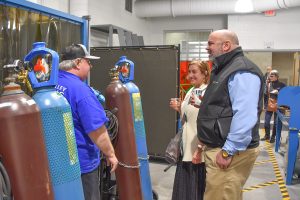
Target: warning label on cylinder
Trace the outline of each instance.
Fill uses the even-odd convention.
[[[142,106],[141,102],[140,93],[132,93],[133,108],[134,112],[134,120],[137,121],[143,121],[143,117]]]
[[[74,131],[73,127],[72,116],[70,112],[68,112],[63,114],[64,123],[66,135],[67,144],[68,148],[68,151],[70,159],[70,164],[73,165],[77,163],[78,162],[77,149],[76,144]]]

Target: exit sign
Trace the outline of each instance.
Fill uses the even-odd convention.
[[[266,10],[268,11],[264,11],[264,15],[269,17],[273,16],[277,15],[276,14],[275,10]]]

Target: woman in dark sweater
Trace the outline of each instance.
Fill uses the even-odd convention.
[[[277,113],[273,111],[268,111],[267,107],[266,109],[265,116],[265,122],[264,126],[265,130],[265,134],[264,138],[261,139],[262,141],[267,140],[269,140],[271,144],[275,142],[276,130],[276,121]],[[277,70],[272,70],[270,73],[269,77],[270,81],[271,82],[267,83],[267,97],[266,102],[270,101],[269,100],[269,98],[276,99],[276,101],[278,97],[278,93],[283,87],[287,86],[286,85],[278,80],[279,76],[279,74]],[[273,126],[271,139],[270,136],[270,127],[271,129],[270,123],[271,119],[273,114],[274,114],[274,121]]]

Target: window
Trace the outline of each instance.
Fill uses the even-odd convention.
[[[180,60],[191,61],[189,60],[197,59],[208,60],[208,55],[206,49],[208,37],[211,32],[211,30],[180,30],[176,31],[165,31],[164,37],[165,39],[165,44],[168,45],[176,45],[180,44]]]
[[[132,0],[125,0],[125,10],[131,13],[132,13]]]

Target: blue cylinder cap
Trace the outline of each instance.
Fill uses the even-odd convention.
[[[58,53],[48,48],[46,48],[46,43],[44,42],[36,42],[32,44],[33,48],[25,57],[23,61],[27,61],[34,65],[34,69],[28,73],[30,83],[31,83],[33,89],[37,89],[39,88],[52,86],[53,88],[57,83],[58,76],[59,62],[59,58]],[[35,71],[35,67],[37,67],[39,71]]]
[[[35,42],[35,44],[34,42],[32,46],[34,50],[36,48],[46,47],[46,43],[44,42]]]
[[[126,83],[134,80],[134,63],[125,56],[121,56],[119,60],[119,61],[114,65],[118,67],[120,71],[119,75],[119,79],[120,79],[122,83]]]

